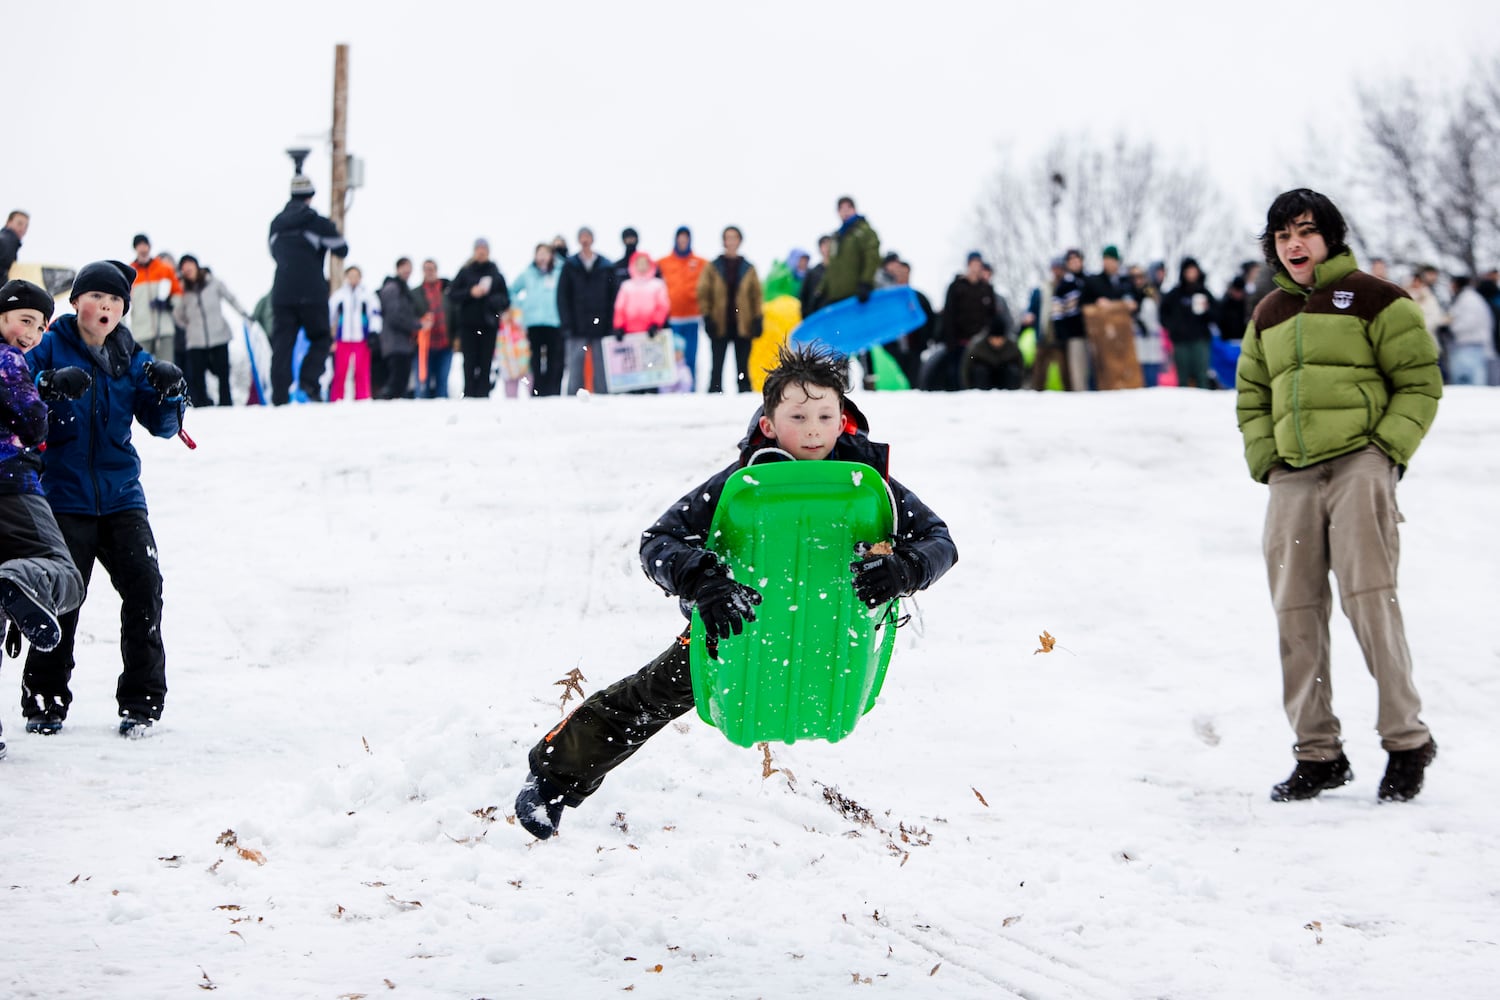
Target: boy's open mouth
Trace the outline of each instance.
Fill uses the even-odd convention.
[[[1309,259],[1308,257],[1304,256],[1295,257],[1289,258],[1289,263],[1290,265],[1299,267],[1305,264]]]

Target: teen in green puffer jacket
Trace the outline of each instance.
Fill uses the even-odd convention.
[[[1270,793],[1274,801],[1309,799],[1354,779],[1332,708],[1328,623],[1331,610],[1330,570],[1337,579],[1341,607],[1350,621],[1378,690],[1377,730],[1390,759],[1378,793],[1382,801],[1407,801],[1421,790],[1426,766],[1436,757],[1436,744],[1422,719],[1396,586],[1399,545],[1396,485],[1436,414],[1441,388],[1436,349],[1418,306],[1399,287],[1360,271],[1344,241],[1346,226],[1337,208],[1322,194],[1301,188],[1280,195],[1269,209],[1261,244],[1279,287],[1257,306],[1245,335],[1237,372],[1238,418],[1250,474],[1270,487],[1263,548],[1279,633],[1285,709],[1295,734],[1295,770]]]

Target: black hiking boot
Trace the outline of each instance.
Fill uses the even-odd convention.
[[[53,709],[39,716],[28,718],[25,725],[25,730],[28,734],[49,735],[55,735],[63,729],[63,716],[60,711]]]
[[[1410,750],[1389,752],[1388,766],[1380,785],[1378,795],[1379,801],[1409,801],[1422,790],[1425,769],[1437,756],[1437,748],[1434,740],[1430,738],[1425,744]]]
[[[136,714],[127,711],[122,714],[118,729],[120,736],[129,739],[138,739],[149,735],[154,721],[148,716]]]
[[[546,779],[531,772],[515,802],[516,817],[525,830],[540,840],[549,839],[557,834],[564,807],[562,793]]]
[[[54,612],[46,604],[16,581],[9,578],[0,578],[0,610],[17,625],[24,636],[38,651],[49,652],[57,646],[62,636],[60,625]]]
[[[1353,778],[1350,762],[1341,752],[1333,761],[1298,761],[1292,774],[1284,781],[1274,786],[1271,792],[1271,800],[1279,802],[1312,799],[1323,791],[1348,784]]]

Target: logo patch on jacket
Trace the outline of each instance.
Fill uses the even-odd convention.
[[[1354,294],[1352,291],[1344,290],[1337,290],[1332,293],[1332,301],[1336,308],[1343,309],[1347,309],[1353,303]]]

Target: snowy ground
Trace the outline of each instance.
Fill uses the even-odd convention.
[[[1292,766],[1259,544],[1265,492],[1244,474],[1230,393],[863,395],[899,477],[949,520],[962,560],[915,608],[878,705],[846,742],[771,747],[774,773],[691,715],[661,734],[541,845],[509,817],[529,746],[559,718],[560,677],[579,667],[593,691],[664,649],[681,620],[636,565],[637,533],[672,501],[727,460],[753,406],[752,396],[455,401],[192,412],[195,453],[173,440],[140,442],[167,586],[168,709],[156,734],[134,743],[114,735],[118,603],[100,571],[83,617],[73,711],[60,737],[24,736],[14,696],[0,710],[11,752],[0,766],[0,993],[7,997],[314,997],[753,997],[1184,998],[1492,996],[1500,962],[1499,644],[1493,618],[1500,563],[1500,392],[1454,389],[1404,485],[1403,599],[1428,719],[1442,748],[1422,797],[1408,805],[1376,805],[1384,756],[1373,733],[1374,692],[1344,619],[1335,613],[1335,677],[1356,783],[1309,803],[1273,805],[1266,793]],[[1057,638],[1052,654],[1035,655],[1043,629]]]

